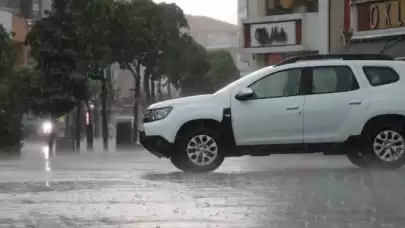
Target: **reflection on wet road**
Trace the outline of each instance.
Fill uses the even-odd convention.
[[[403,170],[395,171],[368,171],[355,168],[343,157],[335,156],[327,157],[319,155],[273,156],[262,158],[242,158],[228,159],[216,173],[195,175],[179,173],[167,160],[159,160],[143,151],[130,151],[107,154],[98,153],[46,158],[46,153],[36,156],[31,154],[19,160],[0,160],[0,227],[159,227],[185,227],[189,228],[200,227],[299,227],[330,228],[339,227],[401,227],[405,222],[405,174]]]

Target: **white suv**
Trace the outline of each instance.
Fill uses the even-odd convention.
[[[321,152],[327,155],[344,154],[357,166],[365,168],[373,168],[396,169],[405,164],[405,62],[395,60],[385,55],[315,55],[287,59],[277,65],[261,69],[235,81],[213,94],[188,97],[161,102],[151,105],[145,112],[144,123],[140,132],[141,144],[148,150],[159,157],[169,158],[176,167],[187,172],[206,172],[213,171],[221,165],[225,157],[231,157],[248,155],[255,156],[267,156],[273,154],[310,153]]]

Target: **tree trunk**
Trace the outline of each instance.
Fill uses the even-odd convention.
[[[145,93],[146,99],[148,105],[151,104],[152,101],[151,98],[150,79],[150,73],[149,68],[146,68],[143,80],[143,89]],[[153,90],[152,91],[153,93]]]
[[[109,123],[111,121],[112,109],[113,102],[114,98],[113,99],[114,95],[113,93],[114,89],[112,79],[111,70],[111,66],[108,66],[107,69],[106,74],[106,78],[107,96],[107,118]]]
[[[150,81],[151,83],[151,99],[152,103],[155,103],[156,101],[156,96],[155,92],[156,92],[155,86],[155,82],[153,78],[152,76]]]
[[[70,121],[71,123],[70,113],[66,115],[65,124],[65,133],[64,131],[65,136],[71,136],[70,133],[71,133],[70,130]]]
[[[171,90],[171,86],[170,82],[167,82],[167,86],[168,96],[170,98],[172,98]]]
[[[134,113],[134,117],[133,128],[133,132],[134,142],[137,142],[138,140],[138,131],[139,109],[140,101],[139,103],[140,95],[140,78],[139,75],[136,79],[135,77],[135,90]]]
[[[133,139],[135,144],[138,140],[138,122],[140,99],[141,80],[140,75],[140,66],[136,61],[135,65],[135,69],[133,69],[131,65],[127,63],[127,69],[129,69],[134,77],[134,97],[133,116],[133,130],[132,128],[133,134]]]
[[[86,107],[87,107],[88,119],[88,123],[86,123],[86,133],[87,149],[89,150],[93,150],[94,148],[94,141],[93,124],[93,120],[92,116],[93,116],[92,110],[90,106],[88,101],[85,101]]]
[[[159,101],[162,101],[163,99],[162,86],[162,82],[160,78],[158,81],[158,86],[157,84],[158,88]]]
[[[75,138],[76,144],[75,142],[77,152],[80,152],[81,135],[81,131],[82,111],[82,103],[80,100],[77,105],[76,114],[76,123],[75,134]]]
[[[103,142],[103,146],[104,150],[108,150],[108,125],[107,106],[107,89],[106,80],[103,78],[101,81],[102,89],[101,94],[102,112],[102,130]]]
[[[94,133],[95,138],[99,138],[101,134],[100,133],[100,125],[99,108],[100,108],[99,101],[96,99],[94,102]]]

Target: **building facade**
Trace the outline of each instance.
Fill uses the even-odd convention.
[[[252,70],[250,67],[249,59],[249,55],[246,55],[239,51],[240,47],[243,47],[243,33],[239,28],[238,37],[238,48],[236,56],[236,61],[238,65],[238,67],[240,71],[241,76],[244,76],[251,72]],[[238,9],[237,13],[238,21],[238,26],[241,27],[242,25],[242,21],[248,17],[248,10],[249,0],[238,0],[237,5]]]
[[[248,63],[253,70],[274,64],[285,58],[298,55],[309,54],[326,54],[340,50],[343,44],[341,35],[344,28],[344,0],[244,0],[239,0],[239,13],[241,33],[240,42],[240,53],[244,61]]]
[[[31,14],[32,5],[32,1],[22,0],[0,0],[0,23],[8,32],[13,33],[12,39],[15,43],[15,47],[17,52],[17,58],[16,67],[27,66],[28,62],[28,49],[24,43],[29,30],[29,24],[27,19]]]
[[[390,55],[394,57],[405,57],[405,0],[345,0],[345,6],[346,36],[347,44],[345,48],[345,52],[356,53],[382,53]]]

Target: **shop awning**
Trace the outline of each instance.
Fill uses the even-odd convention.
[[[381,53],[381,52],[387,44],[388,43],[390,43],[383,53],[392,57],[405,57],[405,41],[395,41],[379,40],[377,41],[370,41],[354,42],[349,44],[342,48],[342,50],[338,51],[337,54],[351,53],[356,54],[377,54]]]

